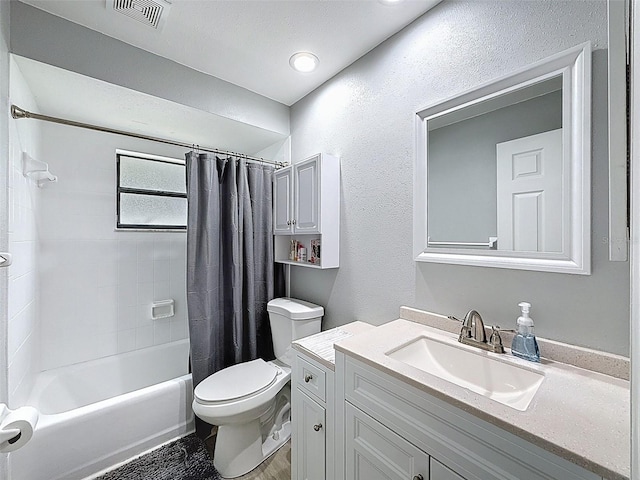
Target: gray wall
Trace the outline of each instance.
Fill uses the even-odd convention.
[[[114,84],[118,85],[282,134],[289,134],[289,108],[280,103],[215,77],[210,76],[148,52],[20,2],[11,1],[11,52],[32,59]]]
[[[428,231],[433,241],[486,242],[488,238],[497,234],[497,177],[496,144],[562,128],[562,91],[557,91],[430,131],[428,141]]]
[[[342,194],[341,223],[341,268],[323,271],[292,267],[292,295],[326,306],[325,329],[355,320],[379,324],[395,319],[402,304],[461,317],[469,308],[478,308],[489,324],[514,325],[520,300],[530,301],[538,335],[622,354],[628,354],[629,307],[629,263],[609,263],[606,241],[608,220],[607,151],[606,2],[542,0],[533,2],[509,1],[443,2],[292,107],[292,159],[302,159],[320,150],[341,156]],[[414,114],[422,108],[590,39],[593,48],[592,275],[585,276],[413,262],[412,254],[412,194],[414,151]]]
[[[9,152],[8,112],[9,106],[9,47],[10,15],[8,2],[0,1],[0,251],[7,251],[8,241],[8,234],[7,230],[8,224],[7,191]],[[0,269],[0,403],[8,404],[7,374],[8,370],[8,326],[7,322],[8,310],[7,269]],[[8,478],[7,459],[7,454],[0,454],[0,478]]]

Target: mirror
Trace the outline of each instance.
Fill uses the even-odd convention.
[[[417,136],[414,195],[414,248],[417,261],[423,261],[582,274],[590,274],[590,44],[584,44],[537,63],[515,73],[419,111],[416,116]]]

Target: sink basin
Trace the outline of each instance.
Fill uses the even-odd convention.
[[[465,388],[520,411],[526,410],[544,379],[544,374],[501,361],[485,354],[476,353],[426,336],[421,336],[385,354],[389,357],[404,363],[457,385]]]

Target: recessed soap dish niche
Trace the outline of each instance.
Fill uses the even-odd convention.
[[[40,189],[45,184],[51,182],[58,182],[58,177],[54,175],[49,171],[49,167],[47,163],[34,159],[27,153],[23,151],[22,158],[22,170],[25,177],[34,181]]]
[[[167,299],[169,300],[154,301],[151,307],[151,319],[155,320],[172,317],[175,315],[174,299]]]

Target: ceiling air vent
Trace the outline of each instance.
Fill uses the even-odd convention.
[[[114,11],[121,13],[150,27],[157,29],[161,29],[171,4],[161,0],[107,0],[107,4],[111,4]]]

